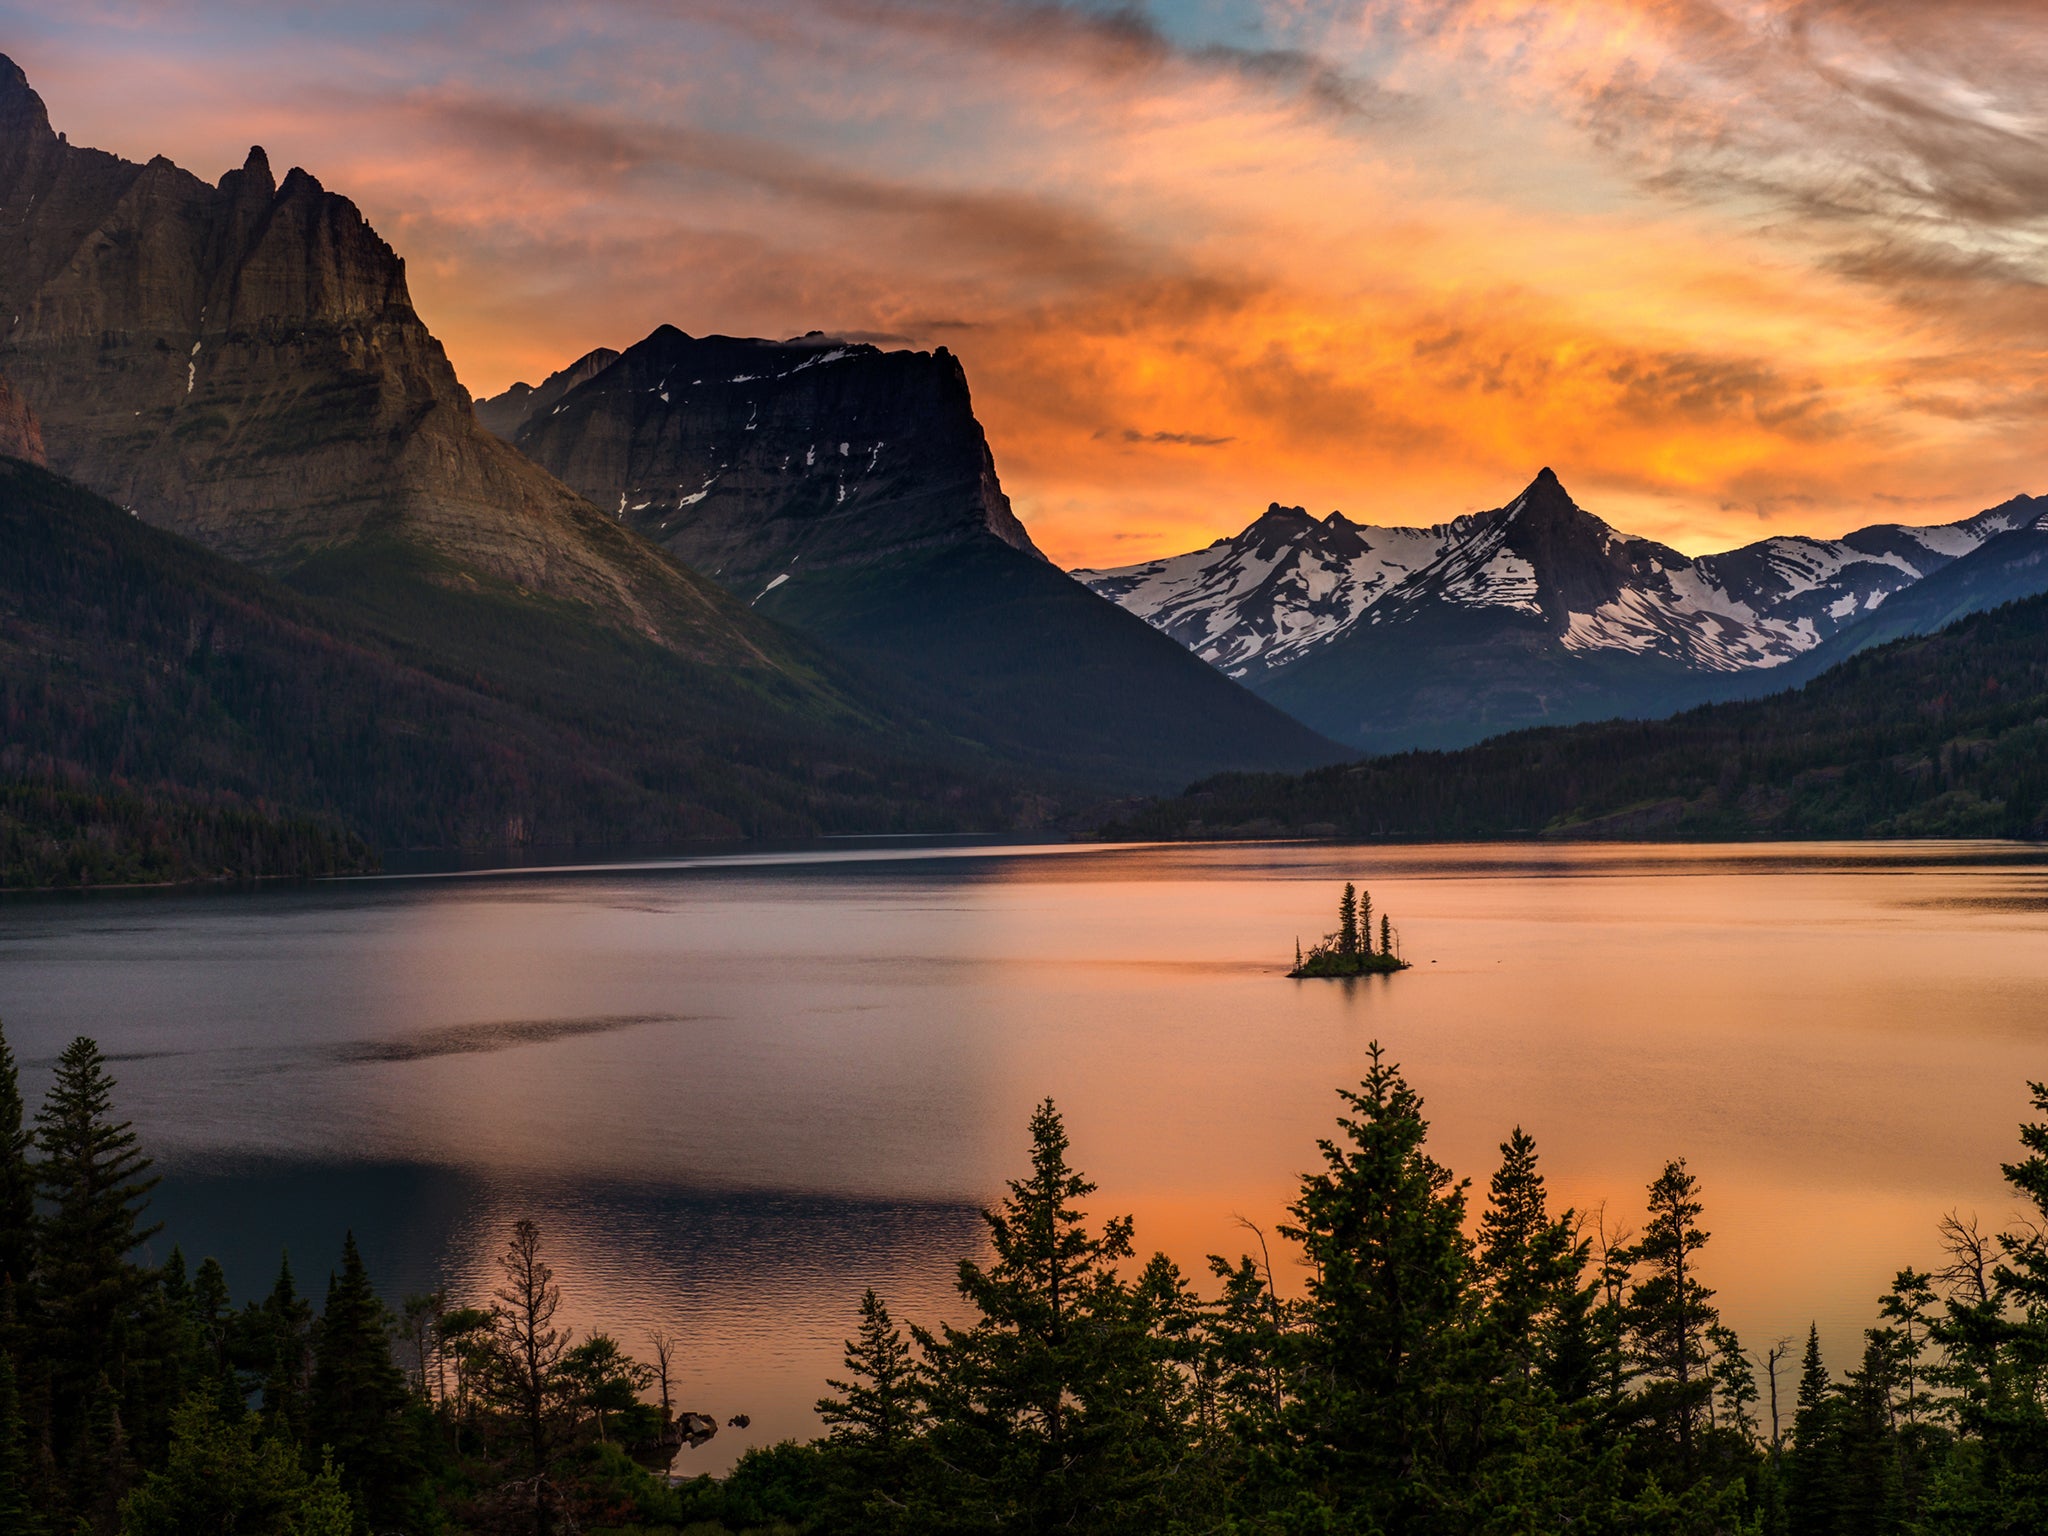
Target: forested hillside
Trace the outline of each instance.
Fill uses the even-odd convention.
[[[867,711],[795,637],[787,637],[788,666],[728,670],[586,621],[574,604],[505,599],[475,582],[442,587],[427,555],[386,562],[375,601],[411,615],[386,627],[363,601],[340,611],[132,518],[89,492],[20,460],[0,460],[0,880],[14,886],[326,873],[367,866],[376,848],[623,842],[1012,825],[1043,802],[974,765],[971,753],[908,718]],[[396,634],[425,631],[434,643],[407,648]]]
[[[1708,706],[1659,722],[1621,721],[1515,733],[1461,751],[1408,753],[1304,774],[1219,776],[1122,819],[1106,835],[1130,839],[1296,836],[1423,840],[1534,836],[1617,838],[2048,836],[2048,598],[2036,598],[1970,617],[1933,636],[1908,639],[1856,656],[1798,691],[1749,702]]]

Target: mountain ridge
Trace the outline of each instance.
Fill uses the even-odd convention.
[[[1548,467],[1506,506],[1423,528],[1384,528],[1272,506],[1240,534],[1193,553],[1075,575],[1324,732],[1368,750],[1457,746],[1499,729],[1616,714],[1666,713],[1719,694],[1766,690],[1773,675],[1927,576],[2035,514],[2025,497],[1948,526],[1873,525],[1832,541],[1782,535],[1717,555],[1694,557],[1620,531],[1579,506]],[[1812,670],[1784,672],[1784,687]]]

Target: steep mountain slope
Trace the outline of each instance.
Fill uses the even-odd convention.
[[[1109,834],[1133,839],[1316,836],[1402,840],[1534,836],[1600,838],[2048,836],[2048,597],[2035,597],[1967,618],[1933,636],[1910,637],[1856,656],[1801,689],[1754,701],[1706,706],[1657,722],[1616,721],[1517,733],[1457,752],[1415,752],[1299,775],[1222,776],[1128,818]]]
[[[316,553],[365,542],[432,553],[450,586],[474,582],[581,603],[601,620],[702,658],[762,665],[750,626],[711,586],[639,541],[479,426],[441,348],[411,307],[401,261],[347,202],[298,169],[277,184],[260,148],[213,187],[159,157],[142,166],[64,141],[17,65],[0,57],[0,305],[9,322],[0,346],[0,368],[40,415],[50,465],[142,516],[274,573],[290,573]]]
[[[948,353],[890,352],[815,335],[785,342],[690,336],[665,326],[593,373],[595,353],[562,374],[582,381],[484,403],[520,448],[566,482],[754,605],[906,687],[919,708],[967,738],[1034,767],[1125,787],[1164,787],[1224,766],[1303,766],[1343,754],[1044,561],[1010,508],[958,360]]]
[[[868,715],[820,662],[812,684],[694,661],[660,645],[583,623],[570,603],[520,602],[515,626],[476,606],[434,606],[447,630],[421,658],[383,639],[373,627],[137,519],[77,486],[18,460],[0,459],[0,843],[7,883],[316,872],[363,862],[363,840],[385,847],[673,841],[685,838],[1002,827],[1027,822],[1043,801],[983,772],[914,719]],[[508,666],[487,656],[518,635],[528,650]],[[950,749],[954,767],[930,766]]]
[[[2048,498],[2023,498],[1997,510],[2001,517],[2015,513],[2032,519],[1997,534],[1837,632],[1788,670],[1788,681],[1802,681],[1859,652],[1902,637],[1932,633],[1968,615],[2048,592]]]
[[[1782,536],[1724,554],[1693,559],[1658,543],[1624,536],[1577,506],[1548,469],[1509,506],[1424,529],[1381,529],[1274,507],[1242,534],[1207,550],[1118,570],[1078,572],[1077,576],[1324,731],[1374,750],[1454,745],[1525,724],[1669,711],[1718,693],[1761,691],[1765,679],[1917,582],[2028,517],[2018,502],[1946,528],[1874,527],[1831,541]]]

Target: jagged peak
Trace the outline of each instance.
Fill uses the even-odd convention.
[[[11,57],[0,53],[0,131],[12,135],[27,134],[47,138],[54,137],[44,101],[30,84],[25,72]]]
[[[287,174],[278,190],[278,195],[284,199],[300,195],[316,197],[325,196],[325,189],[317,178],[303,168],[294,165]]]

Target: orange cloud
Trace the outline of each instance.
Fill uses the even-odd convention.
[[[1007,485],[1040,544],[1067,564],[1113,564],[1208,542],[1276,499],[1378,520],[1432,521],[1505,500],[1543,462],[1614,522],[1695,550],[1900,516],[1953,517],[2048,481],[2037,445],[2048,401],[2048,174],[2039,170],[2044,40],[2018,0],[1774,0],[1416,0],[1274,4],[1258,37],[1218,39],[1140,13],[1025,0],[752,0],[599,0],[570,12],[515,2],[481,35],[464,0],[413,8],[403,51],[349,34],[326,50],[206,31],[221,7],[191,0],[155,31],[132,16],[133,52],[104,32],[24,57],[72,137],[139,156],[163,149],[205,173],[237,162],[252,138],[352,195],[408,258],[415,298],[473,388],[490,391],[671,322],[698,333],[862,332],[950,346],[964,358]],[[219,49],[240,62],[222,98]]]

